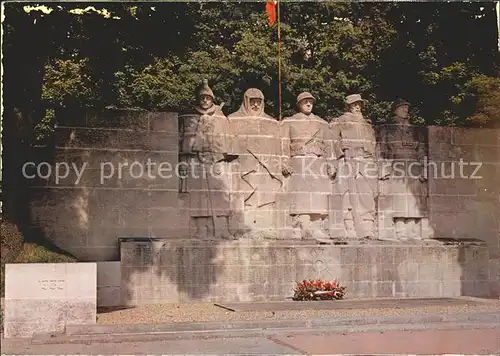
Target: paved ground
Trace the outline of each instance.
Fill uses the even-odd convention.
[[[107,343],[103,340],[91,342],[86,339],[82,342],[69,344],[66,338],[61,343],[48,343],[15,339],[2,340],[1,354],[17,354],[32,355],[39,354],[227,354],[433,354],[500,354],[500,324],[496,327],[498,319],[480,318],[475,321],[458,324],[450,321],[456,315],[462,314],[495,316],[500,310],[500,300],[494,300],[478,303],[478,298],[469,298],[469,302],[450,305],[425,305],[400,307],[396,301],[394,307],[330,310],[288,310],[241,312],[232,312],[207,303],[156,305],[100,313],[98,322],[99,328],[138,328],[137,323],[145,323],[158,329],[161,323],[179,326],[178,322],[188,322],[189,326],[197,322],[210,321],[226,322],[235,321],[284,322],[318,318],[340,322],[343,318],[365,320],[372,318],[406,318],[409,326],[420,323],[413,316],[433,320],[432,315],[447,315],[448,323],[438,323],[440,327],[402,327],[405,325],[376,325],[363,329],[356,323],[340,329],[320,323],[324,328],[311,327],[304,329],[291,328],[274,332],[271,327],[264,332],[248,333],[224,330],[208,339],[209,332],[195,335],[191,331],[183,333],[190,339],[175,336],[157,335],[144,342],[144,337],[124,339],[120,343],[114,335]]]
[[[403,332],[399,331],[381,332],[346,333],[342,334],[328,333],[319,335],[299,333],[267,338],[260,337],[248,338],[229,338],[186,340],[138,342],[78,344],[62,344],[32,345],[29,341],[9,340],[2,340],[2,354],[21,354],[30,355],[39,354],[151,354],[247,354],[395,354],[500,354],[500,327],[496,329],[473,329],[414,331]]]
[[[126,355],[149,354],[205,354],[219,355],[226,354],[298,354],[295,350],[281,345],[279,343],[263,338],[231,338],[227,339],[221,338],[222,339],[198,340],[188,340],[136,342],[89,344],[91,345],[77,344],[27,345],[2,345],[2,354],[23,354],[27,355],[58,354],[69,354],[73,355],[82,354],[119,354]]]
[[[498,329],[456,330],[443,330],[409,331],[374,332],[339,334],[315,335],[295,335],[276,338],[274,340],[307,354],[429,354],[500,354],[500,325]]]
[[[418,301],[412,304],[404,300],[393,300],[394,305],[390,307],[386,305],[380,309],[376,307],[377,302],[367,301],[368,305],[359,305],[358,301],[353,300],[337,301],[331,301],[332,304],[339,302],[347,304],[352,303],[358,307],[351,309],[315,309],[314,302],[302,303],[306,309],[300,310],[259,310],[236,312],[226,310],[209,303],[169,304],[148,305],[120,310],[109,308],[100,310],[97,323],[102,324],[138,324],[143,323],[152,324],[178,322],[184,322],[256,320],[284,320],[326,317],[344,317],[395,316],[405,314],[409,315],[475,313],[493,311],[500,311],[500,300],[489,300],[463,297],[456,303],[432,304],[435,300],[430,301],[428,305]]]

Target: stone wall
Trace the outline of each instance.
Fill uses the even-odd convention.
[[[429,161],[433,163],[429,164],[429,196],[430,224],[434,231],[434,237],[450,237],[460,239],[478,238],[487,242],[490,248],[492,258],[498,258],[500,239],[500,130],[490,129],[470,129],[443,127],[429,127]],[[460,163],[463,159],[463,167],[460,173]]]
[[[97,263],[97,307],[111,307],[120,305],[121,293],[121,268],[120,261],[101,261]]]
[[[178,179],[174,173],[169,177],[168,172],[159,172],[160,165],[151,165],[151,175],[147,172],[141,174],[140,167],[146,167],[148,160],[154,163],[168,162],[175,167],[178,151],[177,113],[158,113],[110,111],[97,113],[59,111],[57,115],[54,150],[39,160],[50,163],[53,173],[48,179],[32,178],[27,179],[31,192],[31,207],[32,225],[57,246],[73,254],[80,260],[94,261],[119,260],[118,236],[155,236],[181,238],[186,236],[186,228],[189,224],[182,211],[181,202],[178,198]],[[30,177],[37,172],[32,166],[26,170]],[[62,163],[66,164],[71,168],[67,177]],[[59,163],[59,177],[65,178],[56,179],[55,174]],[[82,173],[79,180],[75,168]]]
[[[431,244],[407,244],[361,245],[355,246],[319,245],[287,241],[261,242],[237,241],[216,243],[162,240],[126,239],[121,243],[122,305],[132,305],[202,301],[218,302],[283,300],[292,297],[296,282],[309,278],[329,280],[339,279],[347,289],[346,298],[421,297],[490,296],[495,294],[497,271],[488,266],[488,248],[483,245],[447,245],[435,242]]]
[[[281,176],[281,156],[282,151],[278,121],[270,118],[231,117],[231,152],[239,157],[232,163],[231,194],[231,204],[234,217],[232,219],[232,230],[237,231],[240,236],[249,235],[276,238],[282,235],[286,222],[286,208],[283,197],[286,191],[286,179]]]
[[[480,239],[486,242],[489,249],[489,259],[490,269],[496,272],[496,295],[500,295],[500,192],[500,129],[472,129],[441,127],[429,127],[429,161],[433,162],[429,168],[429,193],[430,227],[434,230],[434,237],[448,237],[460,240]],[[462,168],[459,167],[462,159]]]
[[[139,164],[146,167],[148,158],[152,163],[167,162],[174,168],[179,159],[179,138],[178,115],[174,113],[132,112],[118,111],[92,112],[58,111],[54,148],[41,159],[51,165],[53,173],[48,179],[28,178],[27,183],[30,187],[32,228],[39,231],[58,246],[72,253],[81,260],[106,261],[119,259],[118,237],[151,237],[182,239],[192,237],[194,228],[189,220],[189,193],[182,192],[181,185],[175,173],[166,179],[161,176],[157,165],[152,165],[151,178],[147,173],[141,174]],[[500,130],[430,127],[424,128],[427,142],[425,151],[427,159],[432,162],[426,184],[428,205],[421,237],[468,239],[481,239],[489,245],[492,269],[498,257],[499,246],[500,186],[497,181],[500,174]],[[261,146],[255,144],[269,134],[270,126],[276,133],[277,129],[266,120],[253,127],[243,120],[234,138],[239,144],[240,164],[231,179],[232,203],[239,203],[237,208],[232,206],[236,230],[256,229],[262,232],[260,239],[292,239],[291,220],[287,211],[287,179],[283,179],[284,185],[270,176],[269,172],[282,179],[277,166],[268,172],[258,161],[267,162]],[[391,214],[385,214],[383,198],[378,200],[380,237],[395,234]],[[476,173],[481,179],[462,178],[458,176],[460,159],[466,162],[476,161],[482,165]],[[65,166],[59,166],[60,180],[53,177],[58,163],[69,164],[70,172],[65,176]],[[455,165],[456,175],[451,178],[443,178],[441,163],[448,174],[451,166]],[[477,167],[469,163],[464,169],[464,174],[470,176]],[[411,183],[402,194],[416,196]],[[241,175],[253,171],[247,178],[251,186],[241,179]],[[81,170],[85,167],[79,181],[74,169]],[[37,173],[32,165],[26,169],[28,174]],[[245,149],[254,147],[257,159]],[[282,159],[276,151],[269,157]],[[441,171],[434,179],[434,167]],[[266,204],[276,198],[276,203]]]
[[[378,224],[378,233],[380,238],[387,239],[425,239],[432,236],[432,230],[429,226],[428,189],[429,182],[424,168],[425,162],[428,157],[428,128],[424,126],[394,124],[377,125],[377,138],[381,176],[388,174],[388,179],[378,180],[379,194],[377,200]]]
[[[379,150],[384,164],[400,160],[404,162],[406,166],[413,165],[412,174],[419,173],[424,179],[407,178],[396,182],[392,179],[379,182],[380,195],[378,200],[379,226],[379,237],[390,238],[395,236],[395,218],[398,210],[406,210],[407,216],[419,217],[418,233],[422,238],[455,239],[462,241],[480,240],[486,242],[489,249],[490,268],[497,271],[497,279],[500,279],[500,271],[498,265],[500,246],[500,186],[498,182],[500,175],[500,129],[475,129],[471,128],[399,126],[399,131],[387,127],[398,125],[385,125],[378,128],[379,136],[390,136],[389,144],[397,148],[397,159],[393,160],[394,152],[388,153],[383,141],[379,142]],[[408,136],[419,137],[420,145],[408,140]],[[409,136],[405,130],[411,131]]]

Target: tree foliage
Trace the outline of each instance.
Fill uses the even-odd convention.
[[[490,77],[483,75],[473,78],[471,84],[471,90],[475,92],[477,98],[476,105],[476,112],[472,119],[480,125],[488,127],[494,126],[500,124],[500,77]]]
[[[48,102],[59,103],[75,102],[80,103],[86,106],[98,100],[98,87],[97,80],[91,77],[88,58],[77,59],[58,59],[48,60],[45,66],[45,73],[42,91],[42,99],[46,99]]]
[[[276,117],[279,113],[278,86],[277,28],[268,26],[263,2],[200,3],[196,2],[150,4],[118,3],[96,3],[92,6],[75,3],[49,4],[50,13],[39,11],[26,12],[22,3],[7,3],[4,52],[6,69],[7,104],[19,107],[26,106],[18,95],[29,98],[32,107],[58,105],[102,108],[106,107],[137,108],[152,110],[187,110],[193,105],[193,91],[203,78],[208,79],[219,101],[224,101],[226,113],[237,110],[247,87],[257,87],[265,93],[267,111]],[[317,99],[316,113],[326,118],[336,117],[343,112],[343,100],[346,95],[359,92],[368,100],[366,115],[376,122],[384,122],[390,115],[390,103],[399,96],[411,102],[414,121],[429,124],[466,125],[498,119],[494,90],[497,78],[498,58],[494,3],[389,3],[281,2],[281,49],[282,107],[285,116],[294,113],[296,96],[303,91],[311,91]],[[22,70],[30,63],[29,76]]]

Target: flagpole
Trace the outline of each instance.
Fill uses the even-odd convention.
[[[498,40],[498,49],[500,52],[500,1],[497,1],[496,6],[496,14],[497,22]]]
[[[278,62],[278,81],[279,101],[279,121],[283,120],[282,119],[282,97],[281,76],[281,52],[280,41],[281,43],[280,36],[280,0],[277,0],[277,23],[278,21],[277,28],[277,40]]]

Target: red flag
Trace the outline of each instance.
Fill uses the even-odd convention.
[[[269,17],[268,19],[269,23],[269,26],[272,26],[274,23],[276,19],[276,3],[278,3],[274,0],[267,0],[266,3],[266,11]]]

